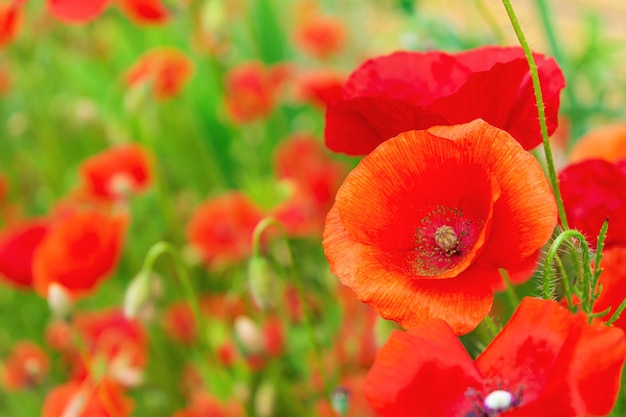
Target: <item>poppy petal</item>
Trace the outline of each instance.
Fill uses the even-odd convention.
[[[48,10],[54,17],[63,22],[68,23],[86,23],[98,17],[105,9],[111,0],[48,0]]]
[[[379,352],[365,382],[365,396],[380,417],[412,417],[417,414],[432,417],[452,417],[469,415],[473,407],[472,400],[465,394],[473,387],[480,389],[482,385],[482,378],[463,346],[445,322],[438,320],[431,320],[407,332],[394,331],[387,342]]]

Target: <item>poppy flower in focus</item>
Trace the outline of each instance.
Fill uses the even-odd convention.
[[[63,417],[67,416],[82,417],[100,416],[105,417],[130,417],[134,405],[132,400],[124,395],[122,388],[107,377],[95,382],[90,379],[81,380],[73,380],[52,389],[47,395],[42,408],[42,417]]]
[[[81,24],[90,22],[100,16],[113,1],[111,0],[48,0],[48,9],[51,15],[62,22],[70,24]],[[160,24],[168,21],[169,13],[160,0],[118,0],[118,5],[130,19],[139,24]]]
[[[193,214],[187,226],[187,238],[189,242],[199,253],[206,264],[211,267],[219,267],[224,265],[241,261],[245,259],[250,255],[252,248],[252,234],[257,224],[262,218],[262,211],[244,195],[238,192],[231,192],[205,202],[198,207]]]
[[[479,118],[509,133],[526,149],[532,149],[542,142],[534,94],[527,61],[520,47],[483,47],[455,54],[449,54],[438,51],[422,52],[398,52],[366,61],[350,76],[343,89],[343,99],[328,107],[326,114],[325,135],[326,144],[331,150],[352,155],[366,155],[380,143],[403,132],[416,129],[426,129],[432,126],[461,124]],[[560,94],[566,82],[555,60],[535,53],[545,106],[549,135],[556,129]]]
[[[149,187],[152,181],[152,175],[148,153],[145,149],[136,144],[129,144],[110,148],[90,157],[83,161],[79,168],[79,173],[84,184],[89,193],[96,197],[111,200],[115,200],[128,194],[142,191]]]
[[[115,267],[120,256],[128,220],[125,215],[111,215],[95,209],[87,209],[71,213],[55,222],[35,252],[33,262],[34,287],[41,296],[47,297],[49,284],[56,283],[63,287],[73,296],[81,296],[94,291],[98,285]]]
[[[174,48],[162,47],[147,52],[140,57],[127,72],[125,76],[125,82],[130,87],[136,87],[140,85],[148,84],[155,97],[160,100],[169,99],[179,94],[184,87],[190,80],[194,72],[194,65],[190,58],[182,52]]]
[[[27,288],[31,287],[33,279],[33,260],[35,251],[43,240],[47,233],[49,228],[48,221],[41,219],[33,219],[28,221],[8,228],[4,230],[0,231],[0,280],[19,288]]]
[[[445,319],[457,334],[469,333],[487,314],[493,302],[493,285],[500,280],[498,269],[516,266],[543,246],[551,236],[557,220],[556,206],[551,190],[538,162],[507,133],[479,119],[464,125],[435,127],[425,131],[405,132],[383,143],[369,155],[350,173],[337,193],[335,203],[327,217],[323,244],[332,272],[364,302],[370,304],[384,318],[396,321],[407,329],[429,318]]]
[[[330,16],[325,16],[316,11],[303,17],[301,21],[296,26],[294,34],[294,40],[297,47],[305,53],[319,59],[325,59],[337,54],[343,47],[345,43],[346,31],[343,23],[340,19]]]
[[[379,416],[409,417],[414,415],[417,409],[423,415],[433,417],[508,416],[512,417],[551,416],[567,417],[598,416],[609,413],[618,395],[622,368],[626,357],[626,339],[621,329],[587,324],[585,316],[571,314],[567,309],[552,301],[525,298],[507,324],[477,359],[473,361],[448,325],[440,320],[431,320],[406,332],[395,331],[379,353],[365,383],[365,395]]]
[[[274,210],[273,214],[283,225],[291,236],[304,236],[318,234],[322,231],[325,217],[331,207],[334,200],[334,196],[347,171],[346,165],[332,159],[322,144],[313,137],[306,134],[295,134],[279,145],[275,155],[275,169],[277,177],[282,180],[290,181],[293,187],[293,194],[289,199]]]
[[[589,159],[601,159],[612,162],[626,159],[626,123],[615,124],[604,126],[591,130],[578,140],[572,148],[569,157],[569,162],[574,163]]]
[[[581,231],[592,245],[595,245],[600,230],[607,217],[610,222],[605,243],[609,247],[615,245],[626,245],[626,164],[614,163],[599,159],[582,161],[568,166],[559,173],[558,178],[569,226]]]
[[[245,123],[264,118],[270,114],[275,106],[276,98],[276,90],[281,81],[276,79],[276,75],[271,69],[264,67],[262,63],[256,61],[252,61],[238,65],[230,70],[226,77],[225,94],[226,106],[229,114],[235,123]]]
[[[26,341],[22,341],[15,344],[10,355],[4,361],[2,365],[2,384],[7,391],[17,391],[31,388],[43,382],[48,373],[50,366],[48,356],[38,345]]]
[[[0,49],[13,41],[17,34],[20,25],[22,10],[21,12],[22,3],[21,1],[11,0],[0,3]]]

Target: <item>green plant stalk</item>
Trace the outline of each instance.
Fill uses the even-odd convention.
[[[495,324],[491,316],[487,315],[484,319],[483,321],[485,324],[490,333],[491,333],[492,339],[496,337],[499,332],[498,328]]]
[[[592,309],[594,304],[598,297],[600,293],[596,291],[598,284],[599,278],[601,274],[602,270],[600,267],[601,260],[602,260],[606,237],[607,235],[609,222],[608,217],[603,224],[599,233],[598,238],[595,258],[594,263],[594,267],[591,285],[591,304],[590,308]]]
[[[322,349],[316,339],[315,332],[309,315],[309,311],[304,294],[304,289],[302,285],[302,281],[298,268],[294,267],[293,260],[293,252],[288,238],[283,225],[274,218],[270,216],[261,220],[257,225],[253,233],[252,243],[252,247],[253,256],[260,256],[260,242],[262,233],[270,226],[274,225],[280,230],[286,245],[289,259],[289,263],[287,269],[294,282],[298,296],[302,306],[303,320],[309,339],[314,350],[314,355],[317,369],[323,377],[325,394],[328,396],[331,392],[330,387],[330,382],[324,369]]]
[[[558,269],[561,274],[565,295],[567,300],[568,306],[571,312],[575,312],[576,308],[574,305],[572,297],[572,291],[570,286],[569,279],[562,261],[560,257],[556,255],[555,259]]]
[[[615,321],[619,319],[620,316],[624,309],[626,309],[626,299],[624,299],[616,310],[607,322],[607,325],[612,325]]]
[[[548,174],[554,193],[558,209],[561,222],[565,229],[569,229],[562,198],[559,186],[547,130],[545,110],[538,72],[537,66],[526,38],[513,8],[510,0],[501,0],[528,62],[537,106],[541,134],[544,148],[544,152],[548,169]]]
[[[502,278],[505,284],[506,292],[510,304],[513,309],[519,305],[520,301],[510,280],[508,272],[504,269],[501,268],[499,271]]]

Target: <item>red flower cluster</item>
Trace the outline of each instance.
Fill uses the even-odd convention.
[[[438,320],[428,321],[406,332],[395,332],[379,353],[366,381],[366,396],[380,417],[409,417],[418,414],[433,417],[500,416],[514,417],[531,416],[547,416],[572,417],[608,414],[618,395],[622,367],[626,358],[626,339],[621,329],[587,324],[585,316],[572,314],[555,302],[526,298],[505,327],[478,358],[473,362],[446,322]]]
[[[112,2],[111,0],[48,0],[48,9],[52,16],[65,23],[77,24],[90,22],[100,16]],[[161,24],[166,22],[169,17],[169,12],[163,5],[160,0],[118,0],[117,4],[120,8],[130,19],[139,24]]]
[[[480,118],[494,126],[507,131],[526,149],[534,148],[541,142],[541,138],[533,89],[526,59],[520,47],[485,47],[452,55],[438,51],[424,52],[400,52],[366,61],[350,76],[343,89],[343,99],[328,107],[326,115],[325,136],[327,145],[331,150],[352,155],[363,155],[372,151],[378,144],[403,132],[416,129],[425,129],[437,125],[454,125]],[[566,85],[563,74],[553,59],[535,53],[544,98],[549,134],[556,129],[560,90]]]

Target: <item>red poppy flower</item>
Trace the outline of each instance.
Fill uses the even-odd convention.
[[[594,160],[587,160],[568,166],[559,173],[559,184],[569,225],[585,234],[589,242],[594,246],[602,225],[608,217],[610,221],[606,242],[607,246],[626,244],[626,166],[598,159]]]
[[[343,164],[331,159],[323,145],[313,137],[305,134],[295,134],[279,145],[276,151],[275,166],[276,174],[279,179],[291,181],[293,193],[289,199],[274,210],[273,214],[283,225],[291,236],[319,235],[323,228],[324,219],[334,200],[334,196],[347,171]]]
[[[317,70],[304,73],[298,76],[296,80],[297,85],[295,94],[298,100],[306,102],[323,109],[332,104],[341,100],[343,96],[343,86],[345,82],[345,77],[337,72],[330,70]]]
[[[74,296],[84,295],[95,290],[98,284],[114,269],[120,256],[124,238],[125,231],[128,221],[124,215],[110,215],[94,209],[76,211],[57,221],[51,228],[35,252],[33,262],[34,287],[42,296],[47,297],[48,287],[51,283],[58,283]]]
[[[425,131],[406,132],[382,144],[362,161],[348,176],[336,195],[336,201],[327,218],[323,245],[332,270],[360,299],[373,307],[385,318],[397,321],[405,327],[411,327],[428,318],[444,318],[458,334],[469,332],[487,315],[493,300],[493,285],[500,280],[498,269],[516,266],[544,245],[551,235],[557,221],[556,206],[550,188],[538,162],[508,134],[479,119],[464,125],[435,127]]]
[[[204,417],[208,416],[217,417],[243,417],[245,412],[240,402],[232,401],[221,401],[207,393],[203,392],[201,393],[197,393],[192,397],[191,404],[188,408],[177,412],[171,417]]]
[[[0,49],[13,41],[17,34],[20,24],[22,11],[21,10],[21,1],[13,0],[0,4]]]
[[[118,0],[118,5],[130,19],[139,24],[161,24],[166,22],[169,18],[169,12],[162,3],[161,0]]]
[[[255,227],[262,218],[262,212],[246,196],[238,192],[232,192],[205,202],[196,209],[187,227],[187,239],[192,246],[199,251],[202,258],[208,266],[217,267],[244,260],[250,255],[252,248],[252,235]]]
[[[33,259],[36,250],[48,232],[49,226],[47,221],[42,219],[34,219],[26,222],[9,228],[4,230],[0,233],[0,280],[17,287],[23,288],[27,288],[32,285],[33,277]]]
[[[331,16],[325,16],[315,12],[313,14],[305,16],[302,21],[297,24],[294,34],[294,40],[298,48],[304,52],[318,59],[325,59],[337,54],[345,44],[345,30],[344,25],[341,20]]]
[[[97,17],[107,8],[111,0],[48,0],[48,9],[52,16],[65,23],[85,23],[94,19]]]
[[[238,65],[229,71],[226,77],[225,93],[226,105],[229,114],[235,123],[245,123],[263,118],[269,115],[274,108],[277,83],[275,75],[270,69],[266,68],[259,62],[254,61]]]
[[[79,24],[90,22],[102,14],[105,10],[112,2],[112,0],[48,0],[48,9],[52,16],[64,23]],[[163,6],[160,0],[118,0],[120,8],[127,14],[130,19],[140,24],[158,24],[166,22],[169,16],[167,9]]]
[[[500,416],[515,417],[548,416],[571,417],[606,415],[611,409],[618,395],[621,371],[626,355],[626,340],[621,329],[588,325],[583,315],[573,315],[565,308],[552,301],[526,298],[500,333],[474,362],[446,323],[439,320],[429,321],[406,332],[395,331],[379,353],[366,381],[365,394],[379,416],[408,417],[418,413],[432,417]]]
[[[13,391],[28,389],[43,382],[49,371],[49,360],[47,354],[39,346],[27,341],[22,341],[15,344],[10,354],[4,361],[2,368],[2,383],[6,390]]]
[[[111,380],[105,378],[97,382],[87,379],[83,381],[73,380],[56,387],[49,392],[42,407],[42,417],[62,417],[70,415],[77,417],[90,417],[94,416],[109,417],[129,417],[133,408],[133,401],[125,396],[120,386]]]
[[[79,173],[89,193],[96,197],[105,199],[114,200],[124,196],[130,192],[139,192],[150,186],[152,179],[149,157],[147,151],[137,144],[129,144],[110,148],[86,159],[79,167]]]
[[[438,51],[424,52],[400,52],[366,61],[350,77],[343,88],[343,99],[328,107],[326,115],[325,137],[327,146],[334,151],[354,155],[364,155],[370,152],[380,143],[403,132],[415,129],[424,129],[437,125],[454,125],[480,118],[512,135],[527,150],[542,143],[533,89],[526,60],[520,47],[485,47],[452,55]],[[566,85],[563,74],[554,60],[535,53],[541,82],[549,133],[556,129],[560,90]]]
[[[127,85],[133,87],[144,84],[150,85],[152,92],[157,99],[163,100],[171,98],[179,94],[183,88],[191,78],[194,72],[194,66],[189,57],[179,50],[172,48],[162,47],[147,52],[140,57],[126,73],[125,78]]]
[[[622,122],[597,128],[592,130],[587,133],[577,141],[571,150],[569,157],[570,162],[573,163],[589,159],[601,159],[612,162],[626,159],[626,123]]]

